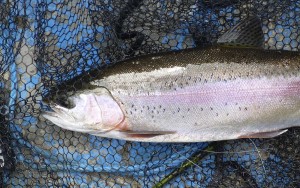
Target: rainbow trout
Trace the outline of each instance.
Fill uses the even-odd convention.
[[[262,37],[261,27],[253,27],[258,21],[252,18],[242,22],[219,38],[219,44],[238,45],[243,47],[224,48],[215,46],[211,47],[158,54],[151,56],[145,56],[118,63],[106,69],[100,73],[90,82],[82,85],[73,95],[68,98],[73,107],[67,107],[54,103],[50,104],[53,111],[43,113],[44,117],[62,128],[99,136],[133,141],[154,142],[197,142],[236,139],[243,138],[265,138],[277,136],[285,132],[288,127],[300,126],[300,54],[295,52],[268,51],[259,49],[243,48],[255,46],[263,41],[257,39],[258,36]],[[242,40],[247,34],[248,40]]]

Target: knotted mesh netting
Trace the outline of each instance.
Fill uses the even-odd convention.
[[[63,82],[92,69],[98,69],[100,73],[105,65],[116,63],[136,56],[166,51],[186,49],[213,44],[222,34],[249,16],[256,16],[261,20],[264,37],[264,49],[298,51],[300,47],[300,1],[294,0],[163,0],[51,0],[0,0],[0,121],[1,125],[0,136],[0,161],[1,185],[11,187],[190,187],[300,187],[300,130],[295,128],[278,137],[270,139],[244,139],[211,143],[194,143],[178,144],[128,142],[121,140],[103,138],[81,133],[64,130],[44,119],[40,114],[49,107],[41,101],[48,93],[57,89]]]

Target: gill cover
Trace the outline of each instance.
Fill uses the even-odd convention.
[[[57,104],[50,104],[52,111],[45,112],[41,115],[53,123],[61,127],[62,128],[74,131],[89,133],[93,133],[91,134],[106,132],[112,130],[119,124],[124,120],[124,115],[119,105],[108,90],[104,87],[100,87],[93,90],[82,93],[69,98],[69,99],[74,105],[74,107],[69,109],[61,106]]]

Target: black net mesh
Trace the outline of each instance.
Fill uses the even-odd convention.
[[[0,136],[0,161],[1,185],[11,187],[151,187],[155,186],[174,187],[300,187],[300,158],[299,129],[290,129],[288,133],[272,139],[249,139],[219,142],[210,150],[205,149],[208,143],[177,144],[141,143],[110,139],[64,130],[45,120],[39,113],[47,108],[41,101],[48,92],[56,89],[59,84],[91,69],[100,69],[105,65],[110,64],[139,55],[204,46],[215,42],[219,36],[248,16],[258,16],[262,22],[265,40],[264,49],[298,51],[300,47],[300,1],[294,0],[201,0],[196,1],[176,0],[124,0],[86,0],[82,1],[76,0],[67,1],[61,0],[0,0],[0,88],[0,121],[1,125]]]

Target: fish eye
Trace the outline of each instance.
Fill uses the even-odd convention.
[[[71,101],[67,95],[60,95],[56,97],[55,96],[55,100],[54,102],[62,106],[62,107],[69,108],[69,109],[75,107],[75,105],[72,100]]]

